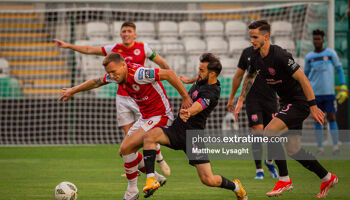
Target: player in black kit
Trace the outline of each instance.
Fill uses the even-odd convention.
[[[156,154],[156,144],[165,145],[175,150],[182,150],[186,153],[186,130],[199,130],[205,128],[207,118],[217,105],[220,95],[221,88],[220,83],[217,78],[221,71],[222,67],[220,61],[213,55],[209,53],[206,53],[201,56],[197,81],[191,88],[188,93],[194,102],[190,108],[186,109],[181,109],[178,116],[170,127],[155,128],[147,132],[144,137],[144,159],[147,176],[146,185],[143,190],[145,194],[145,198],[151,196],[153,193],[160,185],[154,177],[154,166]],[[211,168],[210,162],[207,157],[203,160],[190,160],[190,164],[196,167],[199,176],[203,184],[213,187],[220,187],[234,191],[238,199],[241,200],[247,199],[246,193],[239,180],[231,181],[222,176],[213,174]]]
[[[277,45],[270,45],[270,25],[264,20],[260,20],[254,22],[249,25],[249,32],[252,44],[257,53],[251,59],[252,62],[244,81],[241,93],[235,108],[235,114],[236,120],[242,107],[243,102],[253,83],[258,73],[265,79],[267,84],[279,94],[281,107],[279,112],[265,128],[264,135],[269,136],[274,131],[278,131],[279,135],[283,134],[283,130],[301,130],[303,122],[310,113],[316,122],[323,124],[324,120],[324,113],[317,107],[314,94],[311,86],[307,78],[293,58],[292,55]],[[322,180],[320,193],[315,197],[320,198],[325,198],[328,193],[330,188],[338,182],[338,178],[333,174],[329,172],[318,162],[314,156],[307,152],[300,145],[301,135],[293,133],[287,135],[288,141],[286,145],[286,149],[289,156],[296,160],[306,168],[316,174]],[[275,196],[280,195],[284,192],[293,188],[291,180],[288,175],[287,165],[285,161],[285,166],[279,166],[280,177],[273,190],[267,193],[268,196]]]
[[[268,86],[263,78],[259,74],[251,89],[247,95],[246,100],[246,110],[250,127],[254,130],[261,131],[271,121],[273,117],[277,112],[277,100],[275,92]],[[229,112],[234,112],[234,99],[235,95],[239,87],[244,74],[248,67],[251,63],[251,56],[255,54],[255,51],[253,47],[249,47],[244,49],[239,60],[238,68],[233,78],[232,83],[232,87],[230,97],[227,104],[227,108]],[[262,156],[262,152],[263,148],[261,143],[252,143],[252,149],[256,167],[256,175],[255,179],[264,179],[264,173],[261,162]],[[272,160],[265,160],[264,163],[268,168],[270,175],[274,178],[278,178],[277,172],[273,164]]]

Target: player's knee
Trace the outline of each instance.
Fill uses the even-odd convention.
[[[127,155],[129,150],[128,146],[123,144],[120,146],[119,153],[121,155]]]
[[[155,138],[154,134],[151,133],[154,131],[150,130],[152,131],[147,131],[144,135],[144,144],[148,143],[152,143],[155,142],[156,138]]]

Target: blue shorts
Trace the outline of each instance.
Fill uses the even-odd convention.
[[[330,113],[336,113],[337,108],[337,104],[335,95],[317,95],[319,96],[315,96],[317,105],[323,112]]]

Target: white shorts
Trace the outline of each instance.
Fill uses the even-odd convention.
[[[165,116],[155,116],[148,119],[142,119],[142,117],[139,118],[133,125],[128,132],[128,135],[130,135],[135,131],[141,127],[145,131],[147,131],[153,128],[158,127],[169,126],[173,123],[174,119],[172,112]]]
[[[140,113],[138,105],[136,103],[131,97],[127,96],[116,95],[116,103],[117,115],[118,127],[124,126],[135,122],[136,121],[141,117],[141,113]]]

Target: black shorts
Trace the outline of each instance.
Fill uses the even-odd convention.
[[[251,127],[255,125],[262,124],[263,124],[265,128],[267,125],[277,113],[278,112],[277,105],[277,101],[275,100],[267,100],[255,98],[252,99],[251,96],[246,102],[246,111],[249,123],[249,127]]]
[[[177,150],[182,150],[186,153],[186,130],[188,130],[188,128],[185,123],[180,119],[182,118],[177,117],[174,121],[172,125],[168,127],[161,127],[164,133],[168,136],[170,143],[170,145],[165,145],[172,149]],[[200,159],[196,160],[189,160],[189,164],[191,165],[208,163],[210,162],[208,157],[206,155],[206,158],[201,157]]]
[[[307,118],[310,112],[309,111],[309,107],[306,101],[296,101],[294,102],[281,104],[281,107],[276,117],[282,120],[287,126],[289,130],[301,130],[303,125],[303,121]]]

